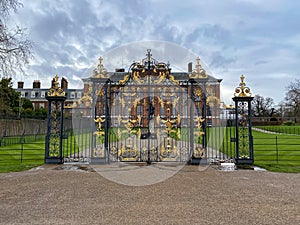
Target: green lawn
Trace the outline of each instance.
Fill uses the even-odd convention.
[[[300,136],[297,135],[297,128],[286,126],[282,128],[284,126],[274,126],[270,127],[258,127],[261,129],[265,129],[274,132],[282,133],[283,131],[287,134],[272,134],[260,132],[253,130],[254,144],[254,149],[255,165],[265,168],[271,171],[290,172],[300,172]],[[0,146],[0,172],[4,172],[25,170],[44,163],[45,140],[44,136],[39,138],[35,137],[28,137],[23,140],[24,144],[15,144],[15,142],[20,142],[20,138],[2,140],[2,146]],[[235,143],[231,141],[235,134],[235,128],[218,128],[208,128],[207,131],[208,145],[212,147],[217,146],[226,154],[234,154],[234,149]],[[74,149],[83,149],[91,146],[92,132],[78,133],[74,133],[69,133],[68,138],[63,140],[64,155],[69,155],[74,153]],[[189,131],[186,129],[181,129],[181,139],[189,139]],[[111,130],[110,133],[110,137],[112,141],[119,141],[115,131]],[[125,131],[123,136],[121,136],[121,139],[128,135]],[[103,139],[99,138],[96,142],[103,142]],[[73,148],[72,152],[69,150]]]
[[[0,172],[8,172],[26,170],[36,166],[41,165],[44,163],[44,150],[45,142],[43,141],[37,141],[33,143],[16,144],[5,146],[0,147]]]
[[[254,149],[255,165],[260,166],[267,169],[271,171],[286,172],[300,172],[300,137],[296,135],[290,135],[297,130],[288,126],[284,127],[286,129],[279,129],[283,126],[276,126],[271,129],[267,129],[270,131],[281,131],[280,134],[271,134],[255,131],[253,131]],[[283,134],[282,131],[286,131],[286,134]]]
[[[278,126],[255,126],[255,128],[257,128],[273,132],[284,134],[289,134],[300,135],[300,126],[297,125],[293,126],[280,125]]]

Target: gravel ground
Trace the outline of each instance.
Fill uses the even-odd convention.
[[[300,224],[300,174],[275,173],[249,170],[241,170],[229,172],[220,171],[212,168],[208,168],[200,172],[196,166],[185,166],[182,170],[163,182],[145,186],[128,186],[112,182],[106,179],[97,172],[81,170],[58,170],[53,166],[46,165],[35,170],[13,173],[6,173],[0,174],[0,224],[144,224],[273,224]],[[102,169],[100,165],[96,169]]]

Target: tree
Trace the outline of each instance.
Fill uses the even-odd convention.
[[[28,109],[29,108],[33,110],[33,106],[32,102],[28,99],[27,98],[23,98],[22,101],[22,108],[24,109]]]
[[[275,112],[275,108],[274,101],[272,98],[268,97],[264,98],[263,96],[259,95],[255,95],[253,100],[252,103],[252,112],[253,116],[258,117],[271,117],[273,116]]]
[[[47,110],[44,108],[36,108],[34,112],[34,115],[37,117],[42,118],[46,118],[47,116]]]
[[[287,92],[285,97],[286,103],[286,109],[288,109],[290,115],[288,116],[300,116],[300,79],[296,79],[295,81],[290,83],[287,88],[288,91]]]
[[[24,32],[26,30],[17,26],[13,29],[11,29],[6,25],[8,17],[9,17],[12,10],[15,14],[18,8],[24,6],[17,0],[0,0],[0,77],[11,77],[15,75],[17,71],[24,73],[24,65],[28,64],[29,60],[32,56],[32,43],[26,37]]]
[[[3,116],[15,114],[13,113],[13,109],[19,106],[19,101],[20,97],[19,93],[15,91],[12,87],[13,86],[12,79],[13,78],[2,78],[0,81],[0,115],[5,115]]]

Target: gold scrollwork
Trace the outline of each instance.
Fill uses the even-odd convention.
[[[130,138],[128,138],[126,146],[123,143],[120,150],[118,153],[118,155],[122,161],[137,161],[138,159],[139,153],[136,146],[132,147],[132,139]]]
[[[200,97],[202,94],[202,90],[200,88],[196,88],[195,90],[194,88],[194,92],[195,96]]]
[[[140,74],[140,72],[135,70],[134,72],[133,70],[132,76],[134,81],[138,84],[142,84],[145,82],[141,79]]]
[[[119,97],[119,101],[122,107],[125,107],[125,99],[121,97]]]
[[[165,103],[163,99],[161,97],[157,96],[158,101],[162,108],[164,108]]]
[[[197,158],[204,158],[206,153],[205,148],[201,147],[196,147],[194,150],[194,157]]]
[[[90,104],[92,101],[92,97],[87,94],[83,94],[85,95],[77,101],[79,105],[80,104],[84,102],[86,106],[90,105]]]
[[[175,95],[174,91],[169,88],[171,87],[164,87],[163,90],[162,95],[165,96],[174,96]]]
[[[108,78],[108,73],[106,69],[104,67],[102,61],[103,63],[103,58],[100,56],[98,60],[99,62],[97,66],[98,67],[94,69],[93,72],[93,77],[96,78]]]
[[[57,97],[64,97],[65,95],[65,93],[62,88],[59,87],[59,80],[58,82],[59,77],[57,74],[53,79],[53,84],[48,93],[47,94],[48,96]]]
[[[168,134],[173,130],[173,124],[177,122],[175,121],[178,119],[170,119],[169,117],[166,119],[161,119],[161,120],[166,126],[166,130]]]
[[[197,123],[196,126],[197,128],[201,128],[202,126],[202,122],[203,122],[206,120],[200,117],[198,117],[193,120]]]
[[[178,158],[179,152],[178,150],[177,152],[177,148],[173,141],[172,141],[170,137],[168,137],[164,140],[166,140],[166,143],[162,144],[159,150],[160,154],[160,160],[163,161],[172,160],[176,160]]]
[[[234,96],[237,97],[251,97],[252,95],[252,94],[249,87],[247,87],[244,81],[245,78],[244,75],[241,75],[240,80],[241,78],[241,83],[239,84],[239,88],[238,86],[235,90]]]
[[[139,103],[140,105],[140,100],[136,98],[133,103],[133,106],[136,108]]]
[[[125,86],[122,93],[124,96],[132,96],[130,97],[136,96],[137,93],[133,91],[133,92],[130,90],[129,90],[128,86]]]
[[[105,122],[105,118],[98,117],[95,119],[94,120],[97,124],[97,131],[94,132],[95,135],[100,136],[104,136],[105,132],[104,132],[102,127],[102,123]]]
[[[104,157],[105,148],[103,143],[102,145],[101,143],[101,145],[94,148],[93,149],[93,157]]]
[[[110,154],[115,155],[117,154],[118,150],[116,146],[112,146],[110,149]]]
[[[196,58],[197,64],[196,62],[195,68],[189,75],[190,78],[198,79],[201,78],[208,78],[208,74],[207,73],[202,67],[200,63],[200,58],[198,57]]]
[[[124,76],[124,79],[119,81],[120,86],[121,85],[124,85],[129,79],[129,75],[128,74]]]
[[[172,75],[169,75],[169,80],[170,80],[174,83],[178,85],[179,85],[179,81],[175,79],[176,78]]]
[[[233,109],[234,107],[231,103],[229,106],[227,105],[223,102],[222,108],[227,109]]]
[[[215,96],[208,96],[207,99],[207,105],[212,106],[210,107],[215,106],[216,106],[220,104],[220,99]]]

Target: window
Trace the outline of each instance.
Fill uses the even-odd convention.
[[[160,110],[160,114],[161,116],[165,116],[165,111],[164,107],[161,107]]]
[[[114,106],[113,110],[114,108],[114,115],[117,115],[115,116],[119,115],[119,109],[120,105],[115,105],[117,106]]]
[[[42,91],[41,94],[41,98],[45,98],[45,91]]]
[[[31,91],[31,98],[35,98],[35,91]]]
[[[75,92],[71,92],[70,97],[71,98],[75,98]]]
[[[21,93],[21,97],[25,97],[25,92],[23,90]]]
[[[40,108],[45,108],[45,103],[41,103],[39,104]]]
[[[188,104],[184,104],[183,107],[183,114],[186,118],[188,115]]]
[[[177,115],[177,111],[175,107],[173,105],[172,108],[172,115],[176,116]]]
[[[82,93],[81,92],[77,92],[77,98],[81,98],[82,97]]]
[[[207,116],[212,116],[212,112],[210,107],[208,105],[207,107]]]
[[[142,106],[137,106],[137,115],[142,115]]]
[[[124,108],[123,116],[124,115],[125,116],[129,116],[130,114],[128,104],[126,104]]]

